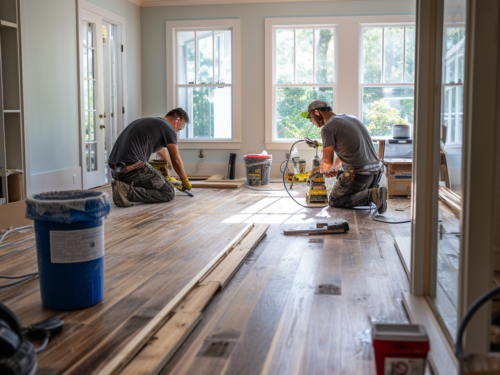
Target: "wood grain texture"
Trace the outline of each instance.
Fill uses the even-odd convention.
[[[203,314],[195,312],[176,312],[172,318],[154,335],[143,349],[133,360],[129,365],[125,367],[121,374],[126,375],[156,375],[171,357],[200,320]]]

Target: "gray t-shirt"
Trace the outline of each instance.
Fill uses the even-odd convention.
[[[353,169],[356,171],[374,171],[380,169],[381,163],[375,151],[370,134],[365,126],[355,116],[345,115],[336,115],[330,118],[321,129],[321,134],[324,148],[334,146],[334,151],[341,160],[344,170]]]

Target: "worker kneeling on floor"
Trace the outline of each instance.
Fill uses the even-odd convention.
[[[169,202],[175,197],[174,187],[158,172],[147,162],[152,154],[156,152],[164,160],[170,164],[170,158],[175,171],[182,181],[183,190],[191,190],[191,184],[186,175],[177,145],[177,132],[185,128],[185,123],[189,123],[189,116],[182,108],[172,109],[164,118],[145,117],[134,121],[125,128],[116,141],[109,157],[108,164],[112,170],[112,180],[113,201],[117,207],[126,207],[131,206],[131,202],[156,203]]]
[[[371,137],[366,127],[356,117],[348,115],[337,115],[325,101],[315,100],[308,106],[308,112],[302,112],[302,117],[310,119],[316,126],[320,128],[323,145],[323,156],[321,164],[321,172],[325,173],[325,177],[333,177],[337,176],[337,180],[328,198],[329,206],[350,208],[360,206],[369,206],[373,202],[376,206],[379,213],[384,213],[387,208],[387,188],[378,186],[383,170],[383,165],[376,154]],[[338,155],[334,163],[334,151]],[[339,169],[342,162],[342,170]]]

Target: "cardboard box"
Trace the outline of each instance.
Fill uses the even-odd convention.
[[[26,204],[24,200],[18,202],[6,204],[0,206],[0,233],[5,232],[10,229],[12,229],[24,226],[33,225],[33,220],[27,219],[25,218]]]
[[[407,179],[391,179],[389,180],[388,181],[388,194],[389,196],[393,195],[398,196],[407,196],[411,195],[411,187],[412,181]]]

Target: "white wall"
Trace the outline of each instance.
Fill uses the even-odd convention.
[[[250,153],[259,153],[265,149],[264,138],[264,113],[265,109],[264,92],[264,21],[266,17],[275,17],[364,15],[415,14],[415,0],[402,0],[398,1],[361,1],[289,3],[261,3],[229,5],[181,6],[159,7],[147,7],[141,9],[142,66],[143,89],[143,116],[162,116],[167,112],[166,73],[166,38],[165,21],[170,20],[179,20],[233,18],[241,18],[242,66],[242,146],[240,150],[204,150],[205,161],[199,164],[199,175],[207,174],[214,169],[207,163],[228,163],[230,151],[237,153],[237,162],[243,162],[243,155]],[[199,150],[181,150],[181,156],[186,163],[196,163]],[[272,151],[273,163],[280,163],[284,159],[285,151]],[[221,164],[221,169],[218,173],[226,173],[227,169],[223,169]],[[313,153],[304,157],[309,160]]]
[[[81,179],[79,175],[73,185],[73,176],[75,169],[80,167],[78,79],[77,64],[77,0],[25,0],[25,76],[25,116],[30,145],[29,154],[32,179],[28,193],[33,193],[43,190],[59,190],[68,188],[68,184],[73,188],[81,188]],[[140,8],[126,0],[90,0],[93,2],[126,18],[127,78],[128,92],[127,115],[129,119],[134,119],[142,116],[142,96],[140,30]]]

